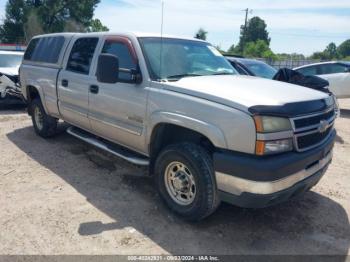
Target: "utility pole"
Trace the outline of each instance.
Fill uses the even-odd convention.
[[[249,8],[245,8],[247,9],[242,10],[246,12],[245,19],[245,26],[244,24],[245,31],[246,29],[248,17]]]
[[[245,21],[243,33],[242,37],[241,48],[241,52],[243,53],[244,48],[244,44],[246,33],[248,18],[248,16],[249,8],[245,8],[247,9],[241,10],[246,12],[245,17]]]

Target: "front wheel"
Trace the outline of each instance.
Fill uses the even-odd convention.
[[[214,171],[212,161],[205,149],[197,145],[190,143],[181,143],[166,147],[159,155],[155,164],[155,178],[158,190],[166,203],[175,213],[188,220],[197,221],[205,218],[215,211],[219,203]]]
[[[56,133],[57,123],[57,119],[50,116],[46,114],[40,99],[34,99],[31,103],[29,108],[31,115],[34,129],[36,133],[37,134],[42,137],[46,138],[54,136]]]

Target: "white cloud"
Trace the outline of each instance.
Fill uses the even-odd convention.
[[[226,10],[231,9],[235,10],[240,9],[244,9],[248,7],[254,9],[270,9],[268,10],[277,9],[281,10],[283,9],[287,10],[292,9],[309,9],[342,8],[350,8],[350,2],[347,0],[339,0],[335,1],[323,0],[307,0],[309,1],[301,0],[286,1],[276,0],[247,0],[243,1],[227,0],[222,0],[218,1],[212,0],[193,0],[189,1],[179,0],[163,0],[167,4],[173,4],[178,6],[185,3],[188,8],[193,9],[200,9],[204,7],[205,9],[209,6],[215,9],[224,9]],[[123,0],[119,2],[125,3],[125,5],[132,7],[155,6],[159,4],[161,0]]]
[[[164,20],[164,33],[191,37],[201,26],[209,32],[208,40],[215,45],[220,44],[225,50],[233,43],[237,44],[239,36],[239,29],[244,20],[245,14],[242,10],[248,7],[253,10],[253,14],[248,16],[259,16],[266,21],[272,39],[271,46],[275,52],[301,52],[307,54],[324,49],[325,45],[332,41],[338,44],[345,39],[350,38],[350,0],[344,0],[331,1],[327,0],[292,0],[288,1],[274,0],[247,0],[243,1],[231,0],[164,0],[165,5]],[[95,12],[95,16],[99,19],[113,31],[133,31],[160,32],[161,12],[161,0],[102,0]],[[0,19],[4,16],[6,0],[0,0]],[[338,14],[338,10],[343,10],[343,15]],[[346,9],[349,14],[345,15]]]
[[[350,0],[329,1],[319,0],[295,0],[291,1],[269,0],[248,0],[244,1],[222,0],[218,1],[210,0],[164,0],[165,5],[164,14],[164,33],[185,36],[192,36],[200,26],[209,31],[208,40],[214,44],[218,44],[227,49],[231,44],[238,42],[240,25],[244,22],[244,14],[242,10],[248,7],[253,9],[253,14],[261,17],[266,21],[272,38],[272,46],[276,52],[302,52],[308,54],[314,51],[323,49],[326,43],[333,41],[338,42],[350,37],[348,26],[350,21],[350,16],[342,16],[330,11],[336,9],[350,9]],[[137,31],[160,32],[161,12],[161,0],[131,0],[115,1],[108,0],[108,3],[103,1],[94,14],[113,31]],[[305,39],[305,35],[310,34],[310,39]],[[282,39],[286,39],[284,45]],[[319,34],[322,38],[315,36]]]

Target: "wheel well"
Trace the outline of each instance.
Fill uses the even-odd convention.
[[[38,91],[35,87],[31,86],[27,86],[27,104],[29,105],[31,102],[32,101],[37,98],[40,98],[40,95]],[[29,109],[28,111],[29,115],[31,115],[31,111]]]
[[[27,99],[29,102],[39,97],[40,98],[39,92],[38,92],[37,88],[36,88],[32,86],[28,86],[27,89]]]
[[[172,124],[158,124],[153,130],[150,141],[150,146],[149,150],[151,158],[151,162],[153,162],[160,151],[165,147],[171,144],[179,143],[184,142],[190,142],[202,145],[210,154],[214,151],[215,147],[211,141],[207,137],[200,133],[184,127],[179,126]]]

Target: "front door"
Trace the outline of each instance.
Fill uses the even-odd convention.
[[[94,77],[93,87],[96,89],[90,90],[89,101],[89,117],[92,128],[95,133],[105,138],[125,146],[131,149],[144,153],[145,147],[143,136],[145,125],[144,119],[146,114],[147,92],[144,83],[138,84],[130,83],[131,77],[131,73],[127,73],[122,69],[135,70],[138,68],[138,61],[136,53],[131,41],[125,37],[108,36],[104,41],[102,48],[100,53],[106,53],[116,55],[119,59],[119,65],[121,70],[119,73],[119,81],[114,84],[101,83]]]

